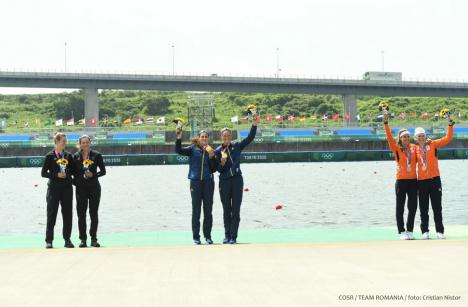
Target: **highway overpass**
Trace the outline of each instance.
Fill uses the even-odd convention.
[[[98,89],[158,90],[163,91],[197,91],[220,92],[254,92],[277,93],[322,94],[342,95],[344,103],[344,112],[355,119],[356,111],[356,96],[389,96],[452,97],[468,97],[468,83],[448,82],[402,81],[382,81],[339,79],[323,79],[251,77],[218,76],[162,75],[79,73],[25,72],[12,72],[0,71],[0,87],[60,88],[69,89],[84,89],[85,99],[85,117],[88,123],[90,118],[98,118],[99,112]]]

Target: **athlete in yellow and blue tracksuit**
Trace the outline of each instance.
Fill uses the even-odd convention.
[[[216,170],[216,160],[213,152],[211,158],[209,152],[209,146],[204,146],[198,143],[182,148],[180,135],[176,138],[175,150],[179,155],[189,156],[189,168],[188,179],[190,179],[190,187],[192,202],[192,227],[193,239],[195,244],[201,244],[200,237],[200,219],[202,204],[203,202],[203,212],[204,216],[203,225],[203,234],[207,243],[212,244],[213,242],[211,237],[212,223],[213,222],[212,213],[214,186],[213,174]],[[199,133],[199,138],[208,138],[208,134],[205,130]]]

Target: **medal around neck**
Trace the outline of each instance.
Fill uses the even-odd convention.
[[[221,151],[221,157],[225,159],[229,158],[228,157],[227,152],[227,146],[225,147],[223,147]]]

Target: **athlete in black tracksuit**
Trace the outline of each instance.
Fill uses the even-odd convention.
[[[60,203],[63,221],[63,238],[65,241],[65,247],[70,248],[74,247],[70,240],[72,229],[72,207],[73,199],[72,176],[74,172],[74,168],[72,155],[66,151],[57,151],[55,149],[46,154],[41,173],[41,176],[45,178],[49,178],[46,198],[47,204],[47,216],[46,237],[45,239],[47,248],[52,248],[52,242],[54,239],[54,228],[56,221],[59,205]],[[56,163],[60,158],[69,161],[65,171],[66,177],[60,179],[58,175],[61,171],[60,166]]]
[[[195,244],[200,244],[200,219],[202,204],[203,201],[203,213],[204,217],[203,224],[203,234],[207,243],[212,244],[213,242],[211,236],[212,224],[213,220],[212,215],[213,198],[214,190],[214,183],[213,174],[216,170],[216,160],[214,154],[211,159],[206,149],[197,144],[193,144],[187,147],[182,147],[180,136],[176,140],[175,149],[176,153],[186,156],[189,156],[189,170],[188,179],[190,179],[190,187],[192,202],[192,227],[193,239]],[[200,132],[199,138],[202,133],[205,133],[207,137],[209,135],[205,132]]]
[[[86,247],[87,234],[86,213],[89,205],[89,212],[91,223],[89,232],[91,237],[91,246],[96,247],[101,247],[97,241],[98,217],[98,212],[101,195],[101,187],[98,178],[107,174],[102,155],[98,151],[90,150],[86,158],[94,162],[89,167],[89,171],[94,175],[90,178],[86,177],[83,165],[83,153],[81,150],[72,155],[76,170],[73,182],[76,186],[77,213],[78,217],[79,237],[81,241],[80,247]]]
[[[257,129],[256,122],[254,122],[248,136],[240,142],[233,142],[225,143],[225,142],[216,149],[216,157],[219,174],[219,188],[220,196],[223,207],[223,216],[225,232],[225,238],[223,241],[224,244],[228,243],[233,244],[237,243],[238,230],[240,221],[240,209],[242,201],[243,191],[243,180],[242,173],[240,169],[240,165],[241,153],[244,148],[252,142],[256,134]],[[225,164],[222,165],[222,159],[223,153],[227,156]],[[222,129],[222,138],[224,133],[232,133],[227,129]]]

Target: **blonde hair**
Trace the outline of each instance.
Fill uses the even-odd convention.
[[[66,135],[64,133],[58,132],[56,134],[55,132],[54,139],[54,143],[57,144],[57,142],[61,141],[64,138],[66,138]]]

